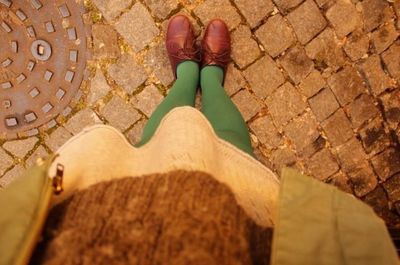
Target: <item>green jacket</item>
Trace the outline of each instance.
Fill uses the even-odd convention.
[[[278,215],[273,239],[271,265],[292,265],[296,264],[319,265],[337,265],[341,264],[362,265],[387,265],[398,264],[398,257],[383,221],[375,215],[372,209],[352,196],[341,191],[336,188],[303,175],[293,169],[285,168],[282,172],[281,190],[278,205]],[[47,177],[47,171],[53,159],[49,160],[28,170],[23,177],[13,183],[5,190],[0,192],[0,265],[19,265],[28,263],[44,224],[54,188],[58,191],[59,186]]]

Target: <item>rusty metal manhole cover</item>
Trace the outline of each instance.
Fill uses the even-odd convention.
[[[70,103],[79,89],[82,81],[87,58],[86,39],[87,31],[82,19],[83,7],[74,0],[57,1],[53,0],[0,0],[0,138],[13,138],[27,136],[35,134],[48,123],[61,113]]]

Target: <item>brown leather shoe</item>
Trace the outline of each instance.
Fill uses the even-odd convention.
[[[166,40],[166,47],[175,78],[177,77],[176,72],[177,67],[179,63],[186,61],[192,61],[199,62],[200,50],[196,45],[195,36],[192,24],[186,16],[182,15],[177,15],[170,20],[168,26]]]
[[[205,31],[204,36],[202,42],[202,50],[203,54],[202,63],[202,67],[210,65],[214,65],[219,66],[224,69],[225,74],[227,66],[230,61],[231,47],[231,43],[230,34],[227,26],[224,21],[219,19],[215,19],[210,21]]]

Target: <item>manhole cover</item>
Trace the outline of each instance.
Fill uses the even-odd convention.
[[[0,138],[13,138],[27,136],[35,134],[48,123],[57,116],[68,106],[80,87],[82,80],[87,58],[86,29],[82,19],[83,8],[73,0],[56,1],[50,0],[21,0],[17,1],[5,0],[0,0]]]

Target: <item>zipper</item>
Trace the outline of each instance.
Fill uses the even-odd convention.
[[[63,190],[63,182],[64,170],[64,166],[61,164],[57,164],[56,173],[52,180],[52,185],[54,189],[54,193],[55,195],[59,195]]]

